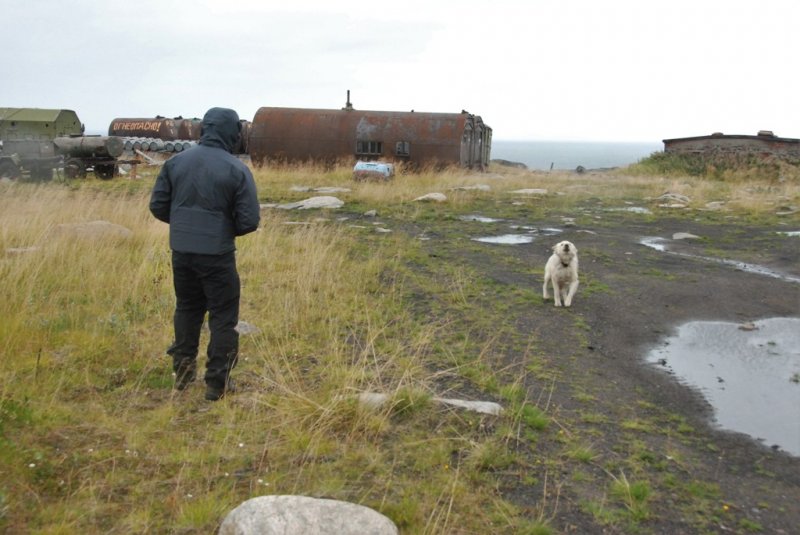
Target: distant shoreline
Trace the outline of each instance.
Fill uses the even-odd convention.
[[[609,142],[587,141],[552,141],[538,140],[524,141],[492,140],[491,159],[497,159],[523,163],[530,169],[539,170],[573,170],[580,166],[586,169],[592,169],[622,167],[633,164],[655,152],[663,151],[663,144],[659,142]]]

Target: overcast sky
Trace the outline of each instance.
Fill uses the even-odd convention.
[[[0,66],[0,107],[68,108],[76,111],[90,133],[105,133],[113,117],[200,116],[211,106],[234,107],[242,118],[251,120],[260,106],[341,109],[348,89],[356,109],[458,113],[463,109],[480,116],[493,128],[494,139],[630,141],[657,142],[665,138],[711,134],[753,134],[765,128],[780,136],[800,138],[800,61],[800,3],[796,0],[547,0],[418,1],[336,0],[263,1],[221,0],[0,0],[3,51]]]

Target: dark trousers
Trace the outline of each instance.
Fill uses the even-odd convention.
[[[236,267],[235,252],[222,255],[204,255],[173,251],[172,256],[173,277],[176,300],[174,319],[175,340],[167,352],[173,359],[173,368],[176,372],[181,364],[194,363],[197,356],[201,329],[206,312],[209,313],[210,340],[207,349],[206,383],[218,386],[224,385],[237,360],[239,335],[235,328],[238,322],[240,295],[240,280]]]

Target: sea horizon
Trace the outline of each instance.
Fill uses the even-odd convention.
[[[542,170],[573,170],[580,166],[586,169],[598,169],[622,167],[636,163],[652,154],[663,150],[663,142],[622,142],[588,141],[530,140],[502,140],[492,139],[491,159],[500,159],[525,164],[529,169]]]

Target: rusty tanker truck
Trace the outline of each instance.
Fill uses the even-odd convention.
[[[98,178],[109,179],[115,175],[119,156],[123,154],[123,143],[120,138],[111,136],[84,136],[84,127],[73,110],[61,109],[19,108],[0,108],[0,178],[13,179],[28,173],[32,179],[46,180],[52,178],[54,169],[63,169],[67,177],[84,177],[88,171],[93,171]]]

